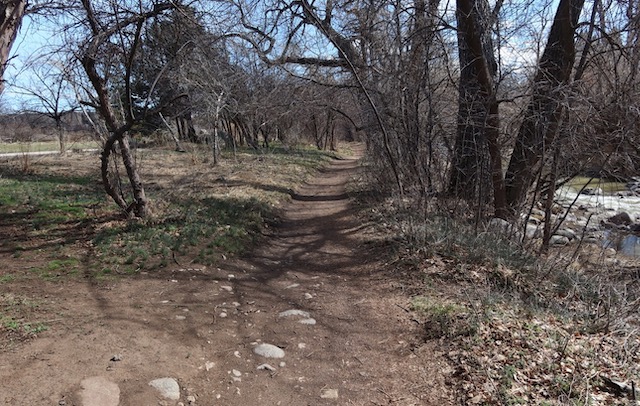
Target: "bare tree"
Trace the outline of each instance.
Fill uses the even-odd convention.
[[[83,20],[88,26],[88,34],[78,54],[78,58],[95,93],[88,103],[100,113],[105,122],[109,135],[103,147],[101,158],[101,172],[105,190],[126,213],[145,218],[150,213],[147,197],[131,151],[128,132],[141,118],[134,112],[134,96],[131,86],[132,70],[146,22],[175,7],[174,3],[138,3],[130,5],[115,1],[98,4],[105,7],[97,10],[91,0],[82,0]],[[111,178],[115,175],[110,169],[110,161],[117,143],[132,191],[132,201],[128,203]],[[121,115],[114,107],[113,102],[122,102]],[[118,88],[123,92],[116,97],[114,93]]]
[[[55,124],[56,132],[59,143],[60,153],[64,154],[66,150],[66,136],[63,124],[63,118],[69,114],[77,110],[79,107],[75,99],[70,93],[70,89],[68,81],[71,70],[69,65],[61,62],[51,61],[44,61],[37,59],[28,64],[31,66],[31,82],[29,86],[13,85],[13,88],[33,101],[31,105],[27,107],[26,111],[43,115],[53,120]]]

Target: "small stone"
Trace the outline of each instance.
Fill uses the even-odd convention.
[[[215,365],[215,363],[210,361],[207,361],[205,364],[205,370],[208,371],[212,369]]]
[[[189,396],[187,396],[186,399],[188,403],[188,404],[192,404],[196,402],[196,400],[195,396],[191,395]]]
[[[297,283],[293,283],[295,284],[292,284],[286,287],[285,289],[289,289],[299,287],[297,286],[301,286]]]
[[[301,324],[310,325],[314,325],[316,324],[316,320],[312,318],[307,318],[305,319],[299,320],[300,325]]]
[[[234,279],[235,277],[235,275],[233,274],[229,274],[228,277],[228,279]]]
[[[219,317],[224,318],[226,318],[227,317],[227,313],[225,312],[221,312],[219,315]]]
[[[309,293],[305,293],[304,296],[304,298],[308,300],[308,299],[312,299],[313,297],[313,295]]]
[[[243,374],[239,371],[235,369],[233,369],[232,372],[233,375],[237,377],[243,376],[241,375]]]
[[[117,362],[122,360],[122,355],[120,354],[116,354],[111,357],[110,361]]]
[[[300,310],[294,309],[285,311],[279,313],[279,317],[286,317],[297,316],[305,318],[309,318],[311,316],[308,312]]]
[[[272,371],[272,372],[276,370],[274,367],[268,364],[262,364],[257,367],[257,370],[265,370]]]
[[[186,318],[186,316],[181,315],[177,315],[174,317],[178,320],[185,320]]]
[[[224,285],[219,287],[221,288],[219,289],[224,290],[230,292],[234,291],[233,290],[232,286]]]
[[[336,399],[339,397],[337,389],[323,389],[321,392],[321,393],[320,397],[324,399]]]
[[[234,351],[234,356],[238,358],[241,358],[240,352],[238,351]]]
[[[268,358],[282,358],[285,356],[285,352],[277,346],[271,344],[263,343],[254,348],[254,353],[261,356]]]
[[[283,360],[283,362],[280,362],[279,365],[282,369],[283,368],[287,365],[286,364]]]
[[[299,343],[298,346],[299,349],[306,349],[306,343]]]
[[[555,235],[551,236],[550,241],[549,240],[550,245],[557,245],[561,246],[569,244],[570,240],[567,237],[559,235]]]
[[[120,397],[120,390],[118,385],[102,377],[97,376],[84,379],[81,383],[81,389],[80,396],[83,405],[110,406],[115,406],[119,405]]]
[[[149,382],[149,385],[155,388],[160,394],[162,396],[168,399],[175,400],[179,400],[180,396],[180,389],[178,384],[176,380],[172,378],[166,377],[164,378],[160,378]]]
[[[567,228],[563,229],[560,229],[556,231],[554,235],[557,235],[566,237],[570,240],[573,240],[577,238],[577,236],[576,232],[571,229]]]

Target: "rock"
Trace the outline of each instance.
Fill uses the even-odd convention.
[[[512,230],[512,226],[509,222],[505,220],[500,218],[494,217],[489,221],[488,228],[493,231],[495,232],[502,233],[508,233]]]
[[[584,238],[583,241],[585,243],[597,244],[600,243],[601,239],[596,236],[591,235]]]
[[[177,315],[175,316],[176,320],[185,320],[186,318],[186,316],[181,315]]]
[[[260,365],[255,369],[260,370],[276,371],[276,370],[277,369],[270,365],[265,363]]]
[[[235,377],[241,377],[242,375],[242,373],[238,370],[234,369],[233,368],[232,373]]]
[[[253,349],[254,353],[260,356],[267,358],[282,358],[285,356],[285,352],[277,346],[268,343],[260,344]]]
[[[293,309],[291,310],[284,311],[280,313],[279,312],[279,317],[286,317],[297,316],[305,318],[309,318],[311,316],[308,312],[300,310]]]
[[[188,396],[187,395],[186,401],[187,399],[188,404],[194,404],[196,401],[196,397],[192,395]]]
[[[608,217],[608,222],[615,225],[619,226],[620,225],[629,225],[633,222],[630,216],[627,212],[621,212],[609,218]]]
[[[569,238],[559,235],[552,235],[549,242],[551,246],[552,245],[563,246],[569,244]]]
[[[562,236],[566,237],[570,240],[573,240],[577,238],[576,232],[571,229],[567,228],[563,229],[560,229],[556,231],[554,235]]]
[[[233,290],[232,286],[224,285],[219,287],[221,288],[219,289],[224,290],[228,292],[232,292]]]
[[[602,189],[600,188],[595,188],[587,187],[582,190],[581,194],[593,196],[600,196],[604,194]]]
[[[542,223],[542,219],[537,217],[531,216],[532,217],[528,217],[527,222],[528,224],[537,225],[541,224]]]
[[[313,298],[313,295],[309,293],[305,293],[304,296],[304,298],[308,300]]]
[[[297,321],[301,324],[310,325],[314,325],[316,324],[316,320],[312,318],[307,318]]]
[[[534,207],[531,211],[531,215],[539,218],[543,218],[545,217],[545,213],[543,210],[535,208]]]
[[[110,361],[117,362],[122,360],[122,355],[120,354],[116,354],[111,357]]]
[[[215,368],[215,363],[210,361],[207,361],[205,364],[205,370],[207,371],[211,370],[214,366]]]
[[[117,384],[114,383],[103,377],[98,376],[87,378],[81,381],[81,390],[79,394],[83,406],[118,406],[120,402],[120,390]]]
[[[180,389],[178,384],[176,380],[172,378],[166,377],[153,380],[154,381],[149,382],[149,385],[156,389],[159,393],[159,394],[165,398],[173,400],[180,400]]]
[[[337,389],[323,389],[321,392],[320,397],[324,399],[338,399],[339,396],[338,391]]]
[[[526,235],[528,239],[539,238],[542,236],[542,228],[539,227],[533,224],[527,224],[526,227]]]

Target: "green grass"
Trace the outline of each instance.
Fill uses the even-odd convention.
[[[210,197],[197,200],[173,201],[171,209],[173,215],[156,222],[140,223],[130,223],[122,227],[108,229],[98,234],[93,240],[101,264],[106,265],[101,269],[101,274],[122,273],[135,273],[140,270],[162,268],[174,263],[174,258],[193,255],[199,264],[208,265],[215,263],[221,259],[223,255],[236,255],[241,253],[258,239],[265,222],[274,217],[273,210],[268,204],[250,198],[246,200]]]
[[[29,270],[41,278],[47,280],[56,280],[63,276],[71,276],[79,274],[80,264],[79,260],[72,258],[68,258],[66,259],[56,259],[49,261],[45,266],[32,268]]]
[[[447,303],[424,296],[417,296],[411,299],[410,308],[426,319],[424,324],[426,329],[426,334],[429,339],[445,337],[468,336],[475,334],[477,327],[477,321],[473,319],[469,310],[464,306],[452,303]]]
[[[66,176],[49,176],[12,173],[0,170],[0,214],[10,219],[11,217],[20,218],[29,217],[30,228],[37,230],[49,227],[54,227],[59,223],[72,220],[79,220],[87,218],[91,213],[90,207],[105,201],[104,194],[90,177]]]
[[[14,153],[35,152],[52,151],[56,152],[59,151],[59,145],[58,141],[46,141],[42,142],[27,142],[5,143],[0,143],[0,153]],[[95,149],[99,147],[95,141],[84,141],[80,142],[67,142],[66,146],[67,150],[78,149]]]

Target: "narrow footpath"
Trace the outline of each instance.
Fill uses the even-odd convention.
[[[360,168],[357,157],[335,160],[295,193],[291,202],[283,210],[283,222],[272,230],[269,239],[246,259],[226,262],[218,268],[176,268],[159,276],[148,275],[109,282],[83,281],[60,283],[59,295],[48,299],[60,309],[57,328],[39,338],[4,353],[0,368],[0,404],[15,405],[101,406],[180,405],[446,405],[454,403],[445,379],[452,374],[436,342],[422,343],[418,326],[406,311],[408,300],[400,283],[392,279],[393,272],[375,250],[364,243],[370,232],[353,213],[346,186]]]

